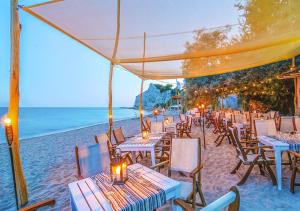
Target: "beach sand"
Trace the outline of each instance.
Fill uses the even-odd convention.
[[[70,210],[69,205],[69,197],[68,184],[76,180],[77,170],[75,158],[75,153],[74,149],[76,145],[87,145],[96,143],[94,137],[95,135],[107,132],[108,124],[101,124],[93,126],[50,135],[21,140],[20,143],[20,148],[23,168],[26,179],[29,195],[29,203],[31,203],[49,198],[55,198],[56,200],[55,210]],[[15,210],[15,204],[10,164],[8,149],[6,144],[0,144],[0,210]],[[139,119],[129,119],[115,122],[113,127],[123,127],[126,136],[134,135],[140,132],[140,126]]]
[[[90,144],[94,144],[94,135],[107,131],[107,124],[104,124],[70,131],[21,141],[21,149],[23,165],[29,191],[30,202],[41,200],[48,198],[56,198],[56,204],[53,210],[70,210],[68,184],[76,180],[76,168],[74,148],[76,144],[81,145]],[[289,184],[291,172],[287,166],[283,166],[283,191],[278,191],[277,186],[273,186],[270,178],[260,175],[259,170],[255,168],[244,185],[238,187],[241,197],[241,210],[300,210],[300,188],[296,188],[295,194],[289,193]],[[235,185],[240,179],[237,175],[229,174],[237,162],[236,153],[234,147],[225,142],[217,148],[214,143],[216,135],[212,133],[212,128],[206,130],[207,149],[202,151],[204,167],[202,173],[202,187],[206,201],[208,204],[227,192],[231,186]],[[0,186],[2,191],[0,193],[0,210],[13,210],[14,202],[13,188],[6,145],[0,145]],[[116,122],[115,127],[122,126],[128,136],[139,132],[139,119],[133,119]],[[193,129],[193,137],[202,137],[199,126]],[[188,177],[184,177],[174,174],[174,179],[189,181]],[[141,162],[149,166],[150,160],[149,158]],[[245,168],[241,168],[241,173],[245,173]],[[162,173],[166,174],[166,169],[162,169]]]

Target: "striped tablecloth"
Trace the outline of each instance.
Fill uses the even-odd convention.
[[[164,190],[147,180],[142,177],[136,172],[129,170],[129,178],[124,185],[112,185],[109,175],[103,173],[99,174],[92,178],[102,194],[107,198],[112,206],[113,210],[129,211],[134,210],[134,211],[143,210],[152,210],[162,206],[162,205],[166,203],[166,194]]]
[[[281,138],[282,137],[274,136],[266,136],[272,140],[273,139],[275,141],[279,141],[285,143],[289,145],[289,150],[294,151],[299,153],[300,151],[300,140],[296,140],[290,139],[289,140]]]

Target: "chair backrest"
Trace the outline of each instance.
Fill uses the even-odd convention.
[[[238,189],[234,186],[230,188],[230,192],[229,192],[216,200],[200,210],[204,211],[217,211],[215,210],[239,211],[240,203],[240,195]]]
[[[186,117],[185,114],[180,114],[180,120],[181,122],[185,122],[186,121]]]
[[[280,116],[279,123],[279,131],[284,132],[292,132],[296,131],[295,121],[294,117],[290,116],[282,116],[281,118]]]
[[[77,164],[78,176],[81,178],[85,178],[96,175],[98,173],[105,171],[105,172],[109,172],[110,168],[110,156],[108,152],[109,151],[102,148],[105,147],[101,144],[94,144],[94,145],[78,147],[78,146],[75,147],[75,151]],[[107,144],[106,147],[107,149]]]
[[[105,133],[95,136],[95,139],[96,143],[100,145],[101,152],[108,152],[110,155],[111,158],[114,153],[113,150],[115,145],[111,143],[111,141],[109,139],[108,135]]]
[[[247,122],[247,119],[245,115],[243,114],[234,114],[233,118],[234,117],[233,119],[234,123],[242,123]]]
[[[160,122],[152,122],[151,127],[151,133],[160,133],[164,131],[164,127],[163,122],[159,121]]]
[[[148,117],[147,117],[145,122],[146,122],[147,127],[150,129],[151,127],[151,119]]]
[[[237,128],[233,127],[235,128],[230,128],[229,132],[230,134],[230,136],[233,142],[234,147],[235,146],[237,153],[238,156],[242,156],[242,157],[244,161],[247,161],[247,156],[245,151],[240,141],[238,136],[238,132]]]
[[[270,118],[274,119],[275,117],[276,111],[270,111],[268,112],[270,116]]]
[[[191,172],[201,164],[201,147],[200,138],[198,139],[179,139],[175,138],[177,139],[172,139],[171,144],[170,168],[170,170],[175,171],[180,171],[189,173]]]
[[[255,135],[257,136],[261,136],[265,135],[267,136],[272,135],[276,135],[277,131],[276,126],[274,119],[270,119],[266,120],[255,119],[254,122]]]
[[[250,112],[246,111],[242,113],[246,116],[247,121],[250,121]]]
[[[120,144],[125,142],[126,140],[121,127],[119,128],[117,128],[113,130],[113,134],[117,144]]]
[[[298,131],[299,133],[300,129],[300,117],[295,117],[294,119],[296,131]]]

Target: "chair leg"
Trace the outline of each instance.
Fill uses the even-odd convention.
[[[292,164],[292,160],[291,155],[289,151],[287,151],[288,161],[289,159],[290,170],[292,170],[293,169]]]
[[[217,146],[221,145],[221,144],[225,137],[225,134],[223,134],[220,140],[216,145]]]
[[[290,192],[293,193],[294,193],[295,182],[296,174],[296,170],[297,169],[293,168],[291,179],[290,184]]]
[[[196,185],[197,191],[201,200],[203,207],[207,206],[206,205],[206,203],[203,192],[202,191],[200,182],[196,182]]]
[[[265,164],[264,164],[268,172],[268,173],[272,180],[273,185],[277,185],[277,181],[275,176],[271,168],[270,167],[269,163],[265,162]]]
[[[238,186],[243,185],[246,181],[252,170],[255,164],[256,163],[252,163],[247,170],[245,174],[242,178],[237,184]]]
[[[265,173],[262,168],[263,168],[262,164],[258,164],[260,172],[261,175],[265,176]]]
[[[234,174],[235,174],[240,167],[242,163],[242,162],[240,159],[239,161],[235,168],[229,173]]]

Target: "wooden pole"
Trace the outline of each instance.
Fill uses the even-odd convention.
[[[141,133],[143,129],[143,103],[142,101],[143,97],[143,93],[144,79],[142,79],[140,93],[140,100],[139,107],[140,121]],[[146,47],[146,34],[144,31],[144,35],[143,50],[143,58],[145,57]],[[145,65],[143,61],[142,66],[142,77],[144,73],[144,65]]]
[[[142,79],[141,84],[140,94],[139,109],[140,119],[140,123],[141,133],[143,130],[143,101],[142,103],[143,95],[143,91],[144,79]]]
[[[108,91],[109,89],[109,103],[108,107],[109,121],[109,139],[111,139],[112,134],[113,122],[112,103],[112,81],[113,77],[114,63],[111,62],[110,65],[109,84]],[[112,58],[113,60],[116,58],[118,46],[119,41],[120,25],[120,0],[117,0],[117,25],[116,32],[115,41]]]
[[[13,160],[14,168],[16,183],[16,189],[19,205],[19,206],[23,205],[28,202],[28,195],[25,178],[23,173],[22,166],[19,149],[18,130],[18,123],[19,101],[19,57],[20,35],[21,27],[20,27],[18,11],[18,0],[12,0],[11,3],[11,53],[10,76],[10,87],[8,115],[12,122],[13,137],[12,148]]]

